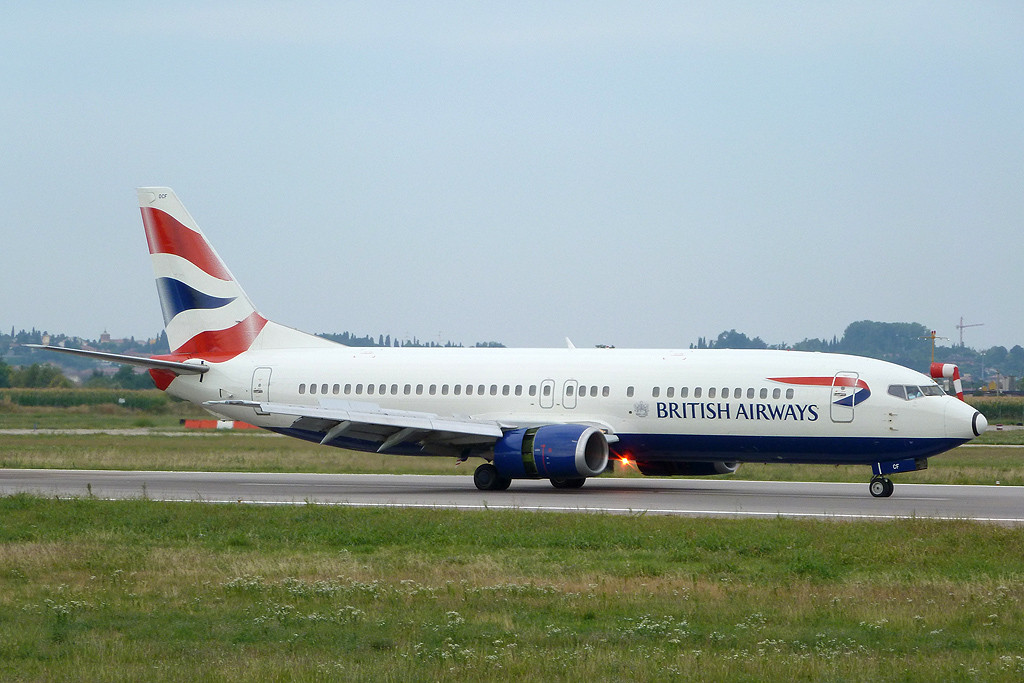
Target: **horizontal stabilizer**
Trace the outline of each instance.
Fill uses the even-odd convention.
[[[96,360],[106,361],[151,369],[158,369],[167,370],[177,374],[201,374],[209,371],[210,367],[196,363],[189,363],[134,356],[112,353],[34,344],[24,344],[26,347],[58,352],[92,358]]]

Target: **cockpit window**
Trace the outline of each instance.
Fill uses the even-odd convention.
[[[936,384],[922,386],[908,385],[890,385],[888,389],[888,394],[906,400],[912,400],[926,396],[940,396],[944,395],[943,390]]]

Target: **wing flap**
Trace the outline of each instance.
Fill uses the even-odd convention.
[[[373,404],[338,401],[329,406],[308,406],[236,400],[206,402],[204,405],[216,411],[219,406],[252,407],[259,415],[273,415],[294,417],[291,428],[325,434],[321,443],[326,445],[339,436],[380,443],[379,452],[406,443],[419,443],[427,450],[444,451],[453,448],[492,444],[504,434],[503,429],[495,422],[474,420],[470,418],[442,417],[434,414],[382,409]]]

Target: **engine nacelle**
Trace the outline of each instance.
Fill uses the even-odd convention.
[[[564,424],[508,431],[495,445],[493,463],[502,476],[514,479],[521,478],[574,478],[595,476],[601,474],[607,466],[609,451],[608,443],[603,432],[592,426]]]
[[[735,473],[740,465],[736,462],[694,462],[666,461],[638,462],[636,464],[638,470],[643,474],[649,476],[708,476]]]

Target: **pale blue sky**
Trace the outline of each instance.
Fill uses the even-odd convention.
[[[134,192],[136,185],[173,186],[264,315],[301,329],[557,347],[567,335],[580,345],[679,347],[732,327],[775,343],[841,334],[846,324],[861,319],[920,322],[954,339],[959,316],[986,325],[966,331],[969,346],[1024,344],[1024,266],[1024,6],[1017,2],[942,2],[448,3],[214,2],[44,2],[4,8],[0,22],[0,203],[5,219],[0,287],[0,329],[35,327],[94,336],[155,335],[162,323]]]

